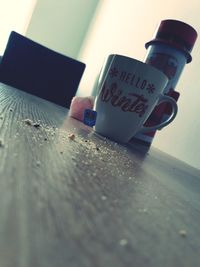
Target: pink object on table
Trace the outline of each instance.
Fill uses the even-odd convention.
[[[80,121],[83,121],[84,117],[84,113],[85,109],[93,109],[94,101],[94,97],[90,96],[86,97],[78,97],[76,96],[72,99],[70,107],[69,116],[70,116]]]

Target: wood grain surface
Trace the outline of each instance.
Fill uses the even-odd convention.
[[[200,265],[200,171],[189,166],[153,148],[146,152],[144,147],[136,145],[123,146],[96,135],[90,128],[67,116],[68,110],[0,83],[0,267],[125,267],[134,266],[141,267],[145,266],[160,267],[195,267]]]

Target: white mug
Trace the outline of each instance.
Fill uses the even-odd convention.
[[[102,68],[97,86],[97,95],[95,100],[94,109],[97,113],[96,123],[94,129],[99,134],[122,143],[127,143],[136,133],[160,129],[168,125],[175,117],[177,113],[177,105],[174,99],[168,96],[162,94],[163,91],[168,81],[167,76],[157,69],[152,66],[135,59],[126,56],[114,54],[108,57]],[[167,102],[171,104],[172,108],[172,115],[163,122],[151,127],[145,127],[144,125],[155,106],[162,102]]]

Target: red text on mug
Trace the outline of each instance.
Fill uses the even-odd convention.
[[[145,98],[144,95],[130,92],[131,93],[126,94],[121,90],[118,87],[117,83],[113,82],[110,86],[107,86],[105,82],[104,84],[101,91],[101,101],[104,102],[108,103],[108,102],[114,107],[119,108],[124,112],[132,112],[137,113],[139,117],[142,117],[145,113],[145,112],[148,107],[148,99]]]

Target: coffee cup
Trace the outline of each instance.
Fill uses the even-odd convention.
[[[127,143],[136,133],[147,132],[163,128],[173,121],[176,116],[178,108],[174,99],[163,94],[163,91],[168,81],[167,76],[157,69],[152,66],[138,60],[123,55],[113,54],[114,55],[109,55],[102,68],[97,85],[97,94],[95,99],[94,110],[98,113],[94,130],[99,134],[121,143]],[[146,127],[144,125],[155,106],[163,102],[171,103],[170,104],[172,108],[171,115],[164,121],[154,126]]]

